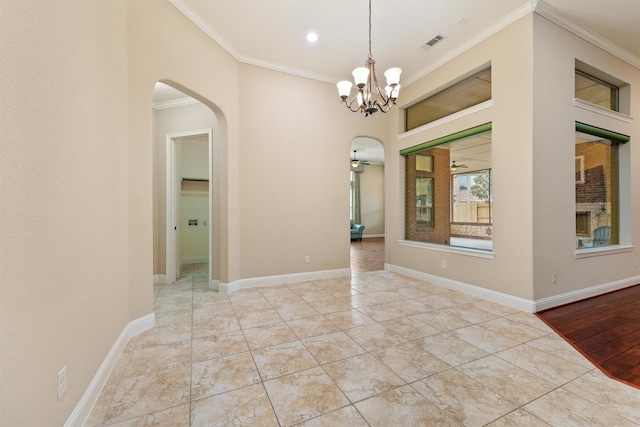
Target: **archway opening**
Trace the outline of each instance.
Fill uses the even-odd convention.
[[[173,283],[185,272],[197,273],[200,287],[216,290],[225,269],[221,262],[223,249],[221,203],[224,172],[220,160],[226,139],[226,130],[224,117],[216,107],[189,90],[172,82],[164,81],[155,84],[152,108],[153,122],[153,254],[154,284]]]
[[[383,145],[377,140],[369,137],[359,136],[352,140],[350,148],[350,215],[351,231],[350,266],[352,273],[360,273],[370,271],[384,270],[385,249],[385,194],[384,171],[385,154]]]

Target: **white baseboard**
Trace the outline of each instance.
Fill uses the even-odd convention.
[[[153,275],[153,284],[166,284],[166,275],[164,274]]]
[[[389,264],[385,264],[385,270],[428,282],[450,289],[462,292],[466,294],[514,308],[524,311],[533,313],[558,306],[621,289],[640,283],[640,276],[636,276],[561,294],[536,300],[530,300],[499,292],[473,285],[410,269]]]
[[[220,280],[215,279],[211,279],[209,286],[209,289],[212,290],[218,291],[220,287]]]
[[[218,291],[222,293],[231,293],[238,290],[243,289],[287,283],[304,282],[302,281],[317,280],[338,277],[350,276],[351,270],[348,268],[344,269],[340,269],[301,273],[297,273],[273,276],[268,276],[244,279],[240,279],[230,283],[218,283]]]
[[[367,235],[363,234],[363,237],[364,239],[369,238],[384,238],[385,236],[385,234],[369,234]]]
[[[151,313],[147,315],[132,321],[127,324],[115,342],[83,395],[68,419],[65,424],[65,427],[80,426],[84,425],[100,395],[100,394],[120,356],[130,338],[154,327],[155,325],[155,313]]]
[[[590,287],[554,296],[544,298],[534,301],[536,312],[581,300],[614,291],[626,288],[640,283],[640,276],[635,276],[616,281]]]
[[[193,257],[183,258],[181,261],[181,265],[188,264],[192,264],[207,263],[209,262],[209,258],[207,256],[203,256],[201,257]]]
[[[527,312],[534,312],[535,302],[533,301],[469,284],[414,270],[389,264],[385,264],[385,270],[428,282],[450,289],[462,292],[469,295],[500,304]]]

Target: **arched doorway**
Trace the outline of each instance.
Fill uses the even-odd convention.
[[[384,147],[378,140],[362,136],[358,136],[352,140],[350,148],[350,218],[353,228],[361,230],[352,232],[350,266],[352,273],[383,270],[384,266],[385,206],[384,166],[385,158]],[[364,226],[362,230],[359,226]]]
[[[158,82],[154,88],[153,109],[153,181],[154,283],[173,283],[180,275],[181,270],[198,271],[202,284],[215,289],[220,281],[221,264],[220,219],[220,185],[222,173],[219,166],[220,150],[225,137],[223,116],[188,93],[187,89],[175,84]]]

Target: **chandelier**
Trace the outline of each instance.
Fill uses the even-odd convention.
[[[357,91],[351,99],[348,99],[350,95],[353,84],[349,81],[341,81],[337,83],[339,95],[349,110],[356,112],[360,111],[366,117],[380,110],[384,113],[388,112],[395,103],[397,99],[401,85],[399,83],[400,75],[402,71],[400,68],[390,68],[384,72],[387,81],[387,85],[383,91],[379,84],[375,72],[375,60],[373,60],[371,50],[371,0],[369,0],[369,52],[367,60],[364,67],[356,68],[353,72],[354,81],[357,87]]]

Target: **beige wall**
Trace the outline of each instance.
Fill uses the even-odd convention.
[[[247,278],[345,268],[349,267],[349,236],[345,228],[345,218],[349,218],[349,169],[344,160],[349,156],[351,140],[356,136],[369,136],[384,141],[389,124],[388,117],[381,114],[368,118],[352,113],[339,105],[335,85],[314,81],[248,65],[241,65],[240,103],[242,119],[240,153],[240,187],[241,191],[240,216],[241,278]],[[311,256],[311,263],[305,264],[305,255]]]
[[[634,94],[640,86],[640,71],[537,15],[534,21],[534,38],[533,53],[536,63],[533,85],[534,98],[533,133],[533,169],[534,179],[533,194],[535,209],[533,214],[534,279],[536,300],[640,275],[640,269],[634,266],[634,259],[640,258],[638,250],[640,243],[640,152],[639,148],[640,122],[636,119],[629,122],[584,110],[573,105],[574,72],[576,59],[629,84]],[[575,120],[631,136],[631,141],[620,147],[621,200],[631,209],[622,207],[620,244],[635,246],[621,253],[606,253],[596,257],[580,258],[576,256],[574,160],[575,156]],[[631,96],[630,116],[637,116],[640,109],[640,96]],[[557,273],[557,284],[551,281],[553,272]]]
[[[385,231],[385,202],[384,197],[385,193],[384,180],[384,165],[378,165],[372,164],[365,167],[365,172],[360,175],[361,205],[361,214],[362,224],[365,225],[364,236],[371,235],[384,235]]]
[[[129,211],[127,72],[127,2],[123,0],[93,2],[79,1],[32,2],[2,0],[0,7],[1,72],[0,77],[0,121],[3,132],[0,145],[0,380],[0,426],[59,426],[64,424],[113,344],[132,317],[129,293]],[[68,389],[59,402],[56,395],[56,374],[66,364]],[[144,291],[148,301],[141,315],[150,312],[151,286]],[[143,269],[150,280],[150,263]],[[144,223],[150,229],[149,216]]]
[[[446,87],[452,80],[490,63],[492,67],[492,107],[456,119],[442,122],[399,138],[389,151],[390,160],[385,166],[388,180],[387,205],[388,220],[386,234],[390,264],[528,299],[533,298],[533,250],[531,222],[532,218],[532,166],[529,160],[531,153],[531,125],[532,31],[532,16],[528,15],[463,53],[416,82],[403,88],[402,101],[404,106]],[[493,223],[493,247],[496,254],[494,260],[441,251],[430,247],[418,248],[401,245],[396,241],[404,239],[404,225],[403,210],[397,207],[403,206],[404,182],[404,160],[398,155],[399,150],[492,121]],[[511,208],[514,204],[520,206],[516,216]],[[447,269],[441,269],[441,260],[447,261]],[[396,122],[400,127],[401,117],[396,114]]]

